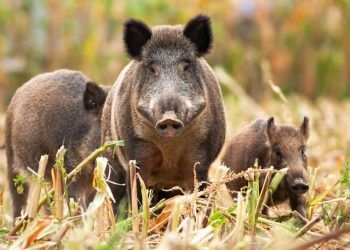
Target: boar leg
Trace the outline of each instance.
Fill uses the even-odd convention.
[[[306,206],[306,200],[304,195],[298,195],[290,194],[289,197],[289,199],[291,210],[295,210],[300,213],[303,217],[306,217],[305,204]]]
[[[26,203],[29,188],[27,184],[23,183],[23,193],[18,193],[17,188],[15,185],[14,179],[18,176],[18,172],[14,171],[15,167],[16,166],[9,166],[8,171],[8,183],[12,199],[13,218],[19,217],[21,215],[21,211],[24,207]]]
[[[199,185],[199,190],[202,191],[206,189],[208,185],[208,176],[209,166],[207,167],[203,166],[198,166],[196,169],[196,171],[197,179],[199,183],[202,182],[200,186]]]

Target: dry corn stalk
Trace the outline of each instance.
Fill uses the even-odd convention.
[[[32,190],[31,197],[28,201],[28,215],[29,219],[33,219],[35,216],[37,212],[38,208],[38,203],[40,198],[41,190],[41,186],[42,178],[44,177],[46,168],[48,161],[48,155],[42,155],[39,162],[38,174],[38,178],[39,178],[37,182],[35,182]]]
[[[56,218],[60,220],[64,219],[63,218],[63,203],[64,185],[65,185],[63,173],[64,171],[64,156],[66,152],[66,149],[62,146],[61,146],[56,155],[56,162],[54,166],[51,171],[53,187],[55,195],[54,194],[55,213],[54,213]]]
[[[97,234],[100,240],[105,240],[108,238],[109,234],[108,230],[111,226],[113,223],[113,221],[110,221],[106,214],[108,214],[108,207],[106,203],[106,197],[104,201],[101,205],[97,210],[94,226],[94,230]]]
[[[52,222],[52,218],[47,218],[45,219],[40,219],[32,221],[26,229],[18,238],[10,248],[11,249],[22,249],[26,248],[34,243],[42,231]]]
[[[124,141],[107,141],[103,146],[97,149],[93,152],[77,166],[68,174],[66,180],[68,181],[74,179],[74,177],[82,171],[84,167],[88,166],[88,163],[106,150],[110,148],[112,148],[116,146],[124,146]],[[38,206],[40,207],[45,203],[46,203],[50,195],[51,195],[55,192],[54,191],[52,187],[47,193],[40,201]]]
[[[138,211],[137,192],[137,188],[136,169],[136,161],[132,160],[129,163],[129,172],[130,184],[131,196],[132,216],[134,218],[133,221],[133,229],[132,231],[135,238],[137,238],[139,233],[139,222]]]
[[[261,189],[260,195],[259,198],[255,212],[255,220],[257,220],[260,214],[263,209],[263,207],[265,204],[268,197],[269,183],[270,185],[271,180],[272,172],[267,172],[263,185]],[[273,170],[273,167],[268,168],[272,170]]]
[[[109,235],[107,230],[112,227],[112,230],[114,230],[114,215],[110,200],[110,199],[115,202],[113,195],[106,181],[105,174],[105,169],[106,171],[108,161],[107,158],[101,157],[96,158],[96,167],[94,171],[93,183],[93,187],[97,190],[96,198],[100,198],[103,199],[102,203],[97,207],[96,217],[94,225],[94,229],[98,236],[103,240],[107,239]]]
[[[51,249],[56,249],[56,245],[60,242],[68,230],[72,227],[71,223],[66,223],[62,224],[60,228],[54,236],[52,237],[51,242],[55,244],[54,247],[48,248]]]
[[[55,209],[54,214],[57,219],[62,220],[63,216],[63,201],[62,194],[63,196],[62,177],[60,171],[60,170],[53,168],[51,169],[52,181],[55,195],[54,196],[54,205]]]
[[[149,204],[148,195],[145,183],[144,182],[139,174],[137,174],[140,184],[142,197],[142,203],[143,211],[142,209],[143,216],[142,233],[141,235],[143,240],[147,237],[147,233],[149,228],[150,216],[150,211]]]
[[[153,220],[151,222],[150,226],[149,233],[154,232],[159,232],[160,228],[161,229],[168,223],[174,209],[175,203],[177,201],[173,200],[171,201],[173,202],[166,203],[164,208],[160,214]]]

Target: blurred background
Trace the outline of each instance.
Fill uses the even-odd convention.
[[[122,68],[128,61],[123,50],[122,37],[122,24],[128,18],[133,17],[144,20],[148,25],[165,24],[182,24],[198,13],[208,13],[212,18],[215,42],[212,52],[207,58],[211,65],[220,66],[242,86],[246,92],[258,102],[270,97],[265,85],[264,66],[271,74],[271,79],[287,94],[296,92],[313,100],[320,96],[325,96],[337,99],[344,99],[350,95],[350,1],[346,0],[295,1],[285,0],[274,1],[270,0],[244,0],[218,1],[196,0],[192,1],[182,0],[171,1],[159,0],[101,0],[97,1],[47,0],[1,0],[0,5],[0,88],[2,108],[6,107],[15,89],[36,74],[61,68],[77,69],[84,72],[92,79],[99,83],[112,84]]]

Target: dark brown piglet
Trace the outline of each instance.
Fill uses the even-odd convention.
[[[309,119],[305,117],[299,129],[292,126],[286,125],[275,125],[273,117],[267,120],[259,119],[237,132],[229,142],[222,160],[230,169],[237,173],[246,170],[254,165],[256,158],[260,167],[265,168],[272,166],[276,169],[280,169],[288,167],[289,169],[284,179],[273,196],[273,204],[278,204],[288,199],[292,210],[295,210],[305,217],[305,194],[309,189],[307,177],[307,167],[306,144],[309,134]],[[238,179],[227,183],[227,186],[234,196],[236,191],[240,191],[242,187],[248,186],[246,179]],[[263,183],[263,175],[260,182]]]

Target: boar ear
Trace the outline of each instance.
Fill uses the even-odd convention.
[[[87,110],[93,111],[97,113],[100,111],[103,106],[107,95],[107,92],[105,91],[95,83],[93,82],[87,82],[86,87],[86,89],[84,95],[84,105]]]
[[[143,47],[150,38],[151,38],[152,34],[151,30],[150,30],[146,24],[141,21],[133,19],[130,19],[124,23],[123,40],[124,40],[125,48],[130,57],[134,59],[140,60],[141,58],[141,52]]]
[[[267,122],[267,125],[266,132],[269,140],[271,141],[274,132],[276,127],[275,128],[274,117],[270,117]]]
[[[189,21],[186,25],[183,32],[184,36],[186,36],[196,47],[197,56],[202,56],[208,53],[212,45],[212,39],[213,41],[212,34],[210,20],[211,19],[207,16],[202,14],[200,14]]]
[[[305,137],[303,138],[308,139],[309,135],[309,118],[306,116],[305,116],[302,123],[300,127],[300,133]]]

